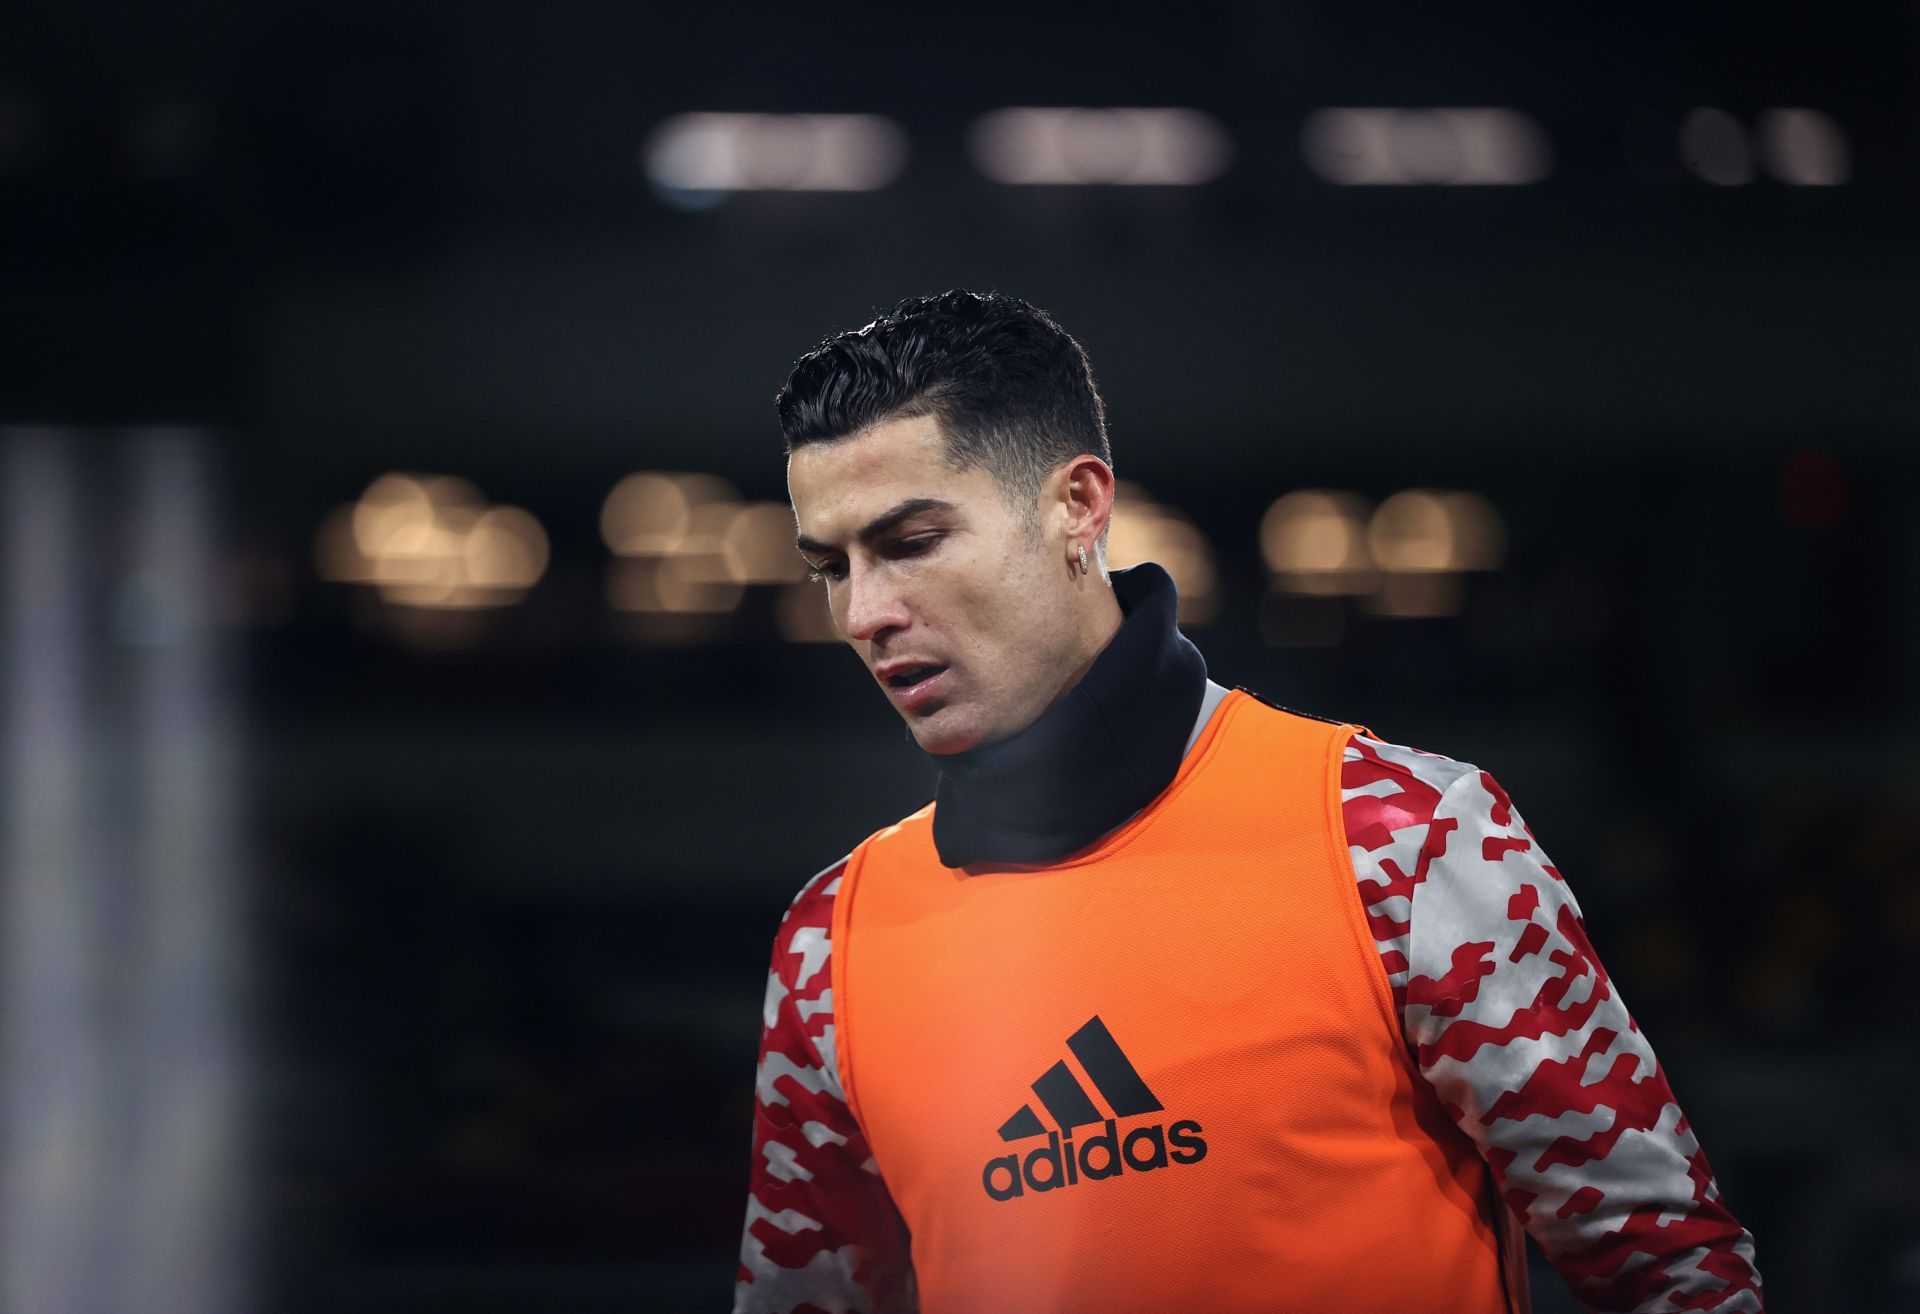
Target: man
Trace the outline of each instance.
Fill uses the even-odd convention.
[[[824,584],[833,621],[940,770],[934,802],[866,840],[804,885],[776,934],[758,1075],[752,1180],[735,1307],[738,1314],[923,1310],[930,1314],[1096,1311],[1507,1311],[1528,1307],[1519,1220],[1592,1310],[1762,1309],[1751,1238],[1731,1216],[1664,1076],[1585,937],[1577,902],[1497,783],[1478,768],[1222,688],[1176,626],[1173,582],[1156,564],[1108,574],[1102,553],[1114,492],[1103,405],[1082,347],[1039,310],[1010,296],[953,292],[917,300],[802,357],[778,397],[800,550]]]

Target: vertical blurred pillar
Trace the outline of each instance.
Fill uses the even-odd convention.
[[[132,435],[127,453],[129,568],[121,579],[112,629],[129,660],[137,778],[133,793],[132,916],[125,924],[124,979],[129,990],[125,1081],[131,1094],[121,1288],[116,1308],[129,1314],[235,1314],[241,1309],[243,1124],[240,1041],[245,985],[240,957],[242,926],[237,855],[235,673],[222,658],[215,619],[216,521],[206,439],[190,430],[149,430]]]
[[[103,874],[92,838],[99,824],[97,782],[89,772],[80,510],[74,438],[53,431],[6,431],[0,457],[0,494],[4,507],[4,666],[6,683],[4,787],[5,869],[0,874],[0,1257],[0,1292],[5,1314],[63,1314],[100,1307],[101,1218],[112,1192],[108,1166],[109,1022],[104,975]]]
[[[187,430],[146,430],[111,446],[103,469],[97,439],[47,432],[6,434],[1,455],[5,510],[6,859],[0,891],[0,1107],[5,1109],[0,1187],[0,1314],[229,1314],[246,1306],[241,928],[233,693],[214,627],[214,512],[204,439]]]

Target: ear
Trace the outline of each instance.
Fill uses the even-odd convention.
[[[1057,505],[1062,515],[1063,536],[1069,541],[1084,544],[1091,554],[1110,520],[1114,504],[1114,476],[1110,467],[1099,458],[1090,454],[1083,454],[1074,458],[1055,472]]]

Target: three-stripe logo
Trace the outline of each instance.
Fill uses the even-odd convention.
[[[1161,1111],[1165,1107],[1153,1094],[1097,1014],[1067,1039],[1068,1047],[1117,1118]],[[1063,1060],[1057,1062],[1030,1086],[1037,1098],[1063,1130],[1101,1121],[1102,1116]],[[1027,1104],[998,1129],[1002,1140],[1011,1141],[1044,1134],[1046,1129]]]
[[[1198,1123],[1190,1120],[1134,1127],[1121,1139],[1117,1120],[1163,1111],[1164,1107],[1097,1014],[1067,1038],[1067,1047],[1113,1116],[1105,1117],[1064,1059],[1056,1062],[1030,1084],[1032,1092],[1060,1130],[1050,1131],[1028,1102],[997,1129],[1001,1141],[1014,1142],[1046,1134],[1049,1143],[1022,1156],[1016,1152],[989,1160],[982,1173],[983,1186],[990,1197],[999,1200],[1122,1175],[1129,1166],[1137,1172],[1200,1161],[1208,1151]],[[1101,1123],[1103,1131],[1074,1144],[1075,1128]]]

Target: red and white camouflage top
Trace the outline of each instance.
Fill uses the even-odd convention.
[[[1417,1068],[1487,1161],[1508,1204],[1584,1306],[1593,1311],[1763,1310],[1752,1238],[1723,1204],[1711,1170],[1658,1062],[1588,941],[1574,895],[1493,776],[1468,763],[1356,734],[1345,749],[1341,793],[1345,829],[1361,900]],[[903,1314],[917,1307],[908,1238],[840,1086],[835,1062],[830,929],[844,859],[807,881],[782,918],[773,949],[757,1074],[751,1182],[736,1290],[734,1314]]]

